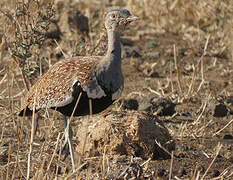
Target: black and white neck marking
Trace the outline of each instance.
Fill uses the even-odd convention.
[[[87,85],[89,86],[84,86],[83,89],[87,94],[89,98],[98,99],[106,96],[111,94],[108,93],[113,93],[112,96],[112,100],[113,100],[117,99],[120,95],[123,88],[122,83],[123,83],[121,69],[121,53],[120,38],[120,34],[121,33],[110,30],[108,30],[108,49],[106,55],[100,63],[98,67],[97,72],[93,74],[93,79],[92,84]],[[113,80],[114,82],[116,84],[113,84]]]

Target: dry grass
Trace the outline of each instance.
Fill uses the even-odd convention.
[[[184,178],[193,179],[229,179],[233,178],[232,155],[233,142],[224,142],[224,135],[233,135],[232,112],[222,118],[213,117],[213,110],[216,104],[221,103],[229,105],[232,109],[233,85],[233,55],[232,51],[233,43],[233,2],[229,0],[197,0],[193,1],[187,0],[158,0],[134,0],[126,1],[122,0],[104,1],[96,1],[92,0],[80,1],[76,0],[71,4],[58,0],[53,1],[47,0],[38,1],[34,0],[1,0],[0,5],[0,56],[0,162],[0,179],[27,179],[27,175],[34,179],[125,179],[130,179],[130,172],[135,170],[134,164],[139,164],[143,172],[138,174],[138,179],[180,179]],[[142,60],[158,72],[159,78],[147,77],[142,72],[138,71],[127,62],[123,62],[126,82],[123,98],[128,97],[136,98],[139,102],[146,98],[154,96],[168,99],[177,104],[174,116],[159,117],[169,130],[178,147],[172,154],[170,160],[165,161],[146,159],[130,156],[113,156],[105,152],[101,155],[96,157],[87,157],[83,154],[76,154],[76,169],[72,173],[70,157],[63,163],[61,154],[55,152],[61,147],[62,133],[61,117],[58,113],[47,111],[41,112],[40,129],[33,141],[30,137],[31,126],[27,118],[18,118],[17,113],[20,109],[22,99],[27,90],[36,79],[63,56],[94,54],[103,55],[106,49],[106,35],[102,21],[105,11],[117,7],[126,8],[141,18],[140,22],[125,32],[123,39],[133,40],[133,44],[139,46]],[[68,11],[78,9],[89,18],[89,36],[69,25],[68,20]],[[58,40],[49,39],[46,35],[50,30],[53,21],[57,22],[62,35]],[[150,52],[159,51],[160,55],[157,59],[146,56]],[[73,127],[81,125],[81,118],[75,118],[72,122]],[[178,166],[186,170],[186,174],[182,174],[177,170]],[[152,41],[158,44],[153,48],[147,46]],[[192,115],[187,117],[180,115],[188,112]],[[26,161],[30,152],[30,166]],[[160,168],[166,169],[161,176]],[[180,164],[179,159],[183,160],[186,165]],[[47,6],[49,2],[54,3],[53,6]],[[216,170],[219,170],[219,174],[213,175]],[[184,147],[193,147],[195,150],[188,149]],[[39,8],[42,15],[38,14]],[[194,156],[195,152],[200,154]]]

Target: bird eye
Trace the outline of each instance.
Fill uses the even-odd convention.
[[[110,17],[112,18],[110,19],[115,19],[116,17],[115,13],[114,15],[113,13]]]

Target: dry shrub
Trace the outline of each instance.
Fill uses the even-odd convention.
[[[53,17],[55,12],[53,8],[53,4],[51,2],[46,0],[42,1],[35,0],[23,1],[17,0],[11,10],[6,7],[0,9],[4,17],[3,21],[5,21],[4,31],[4,35],[5,41],[7,45],[12,58],[19,68],[21,70],[25,86],[28,90],[28,82],[30,85],[30,81],[25,81],[33,75],[39,68],[39,55],[40,49],[46,39],[46,33]]]

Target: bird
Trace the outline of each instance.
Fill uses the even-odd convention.
[[[57,111],[61,113],[66,117],[77,116],[83,116],[100,113],[110,106],[116,100],[120,97],[124,87],[124,80],[121,67],[121,50],[120,37],[126,27],[133,22],[139,19],[139,17],[132,15],[127,9],[115,9],[106,13],[105,20],[105,27],[107,31],[108,42],[107,51],[104,56],[81,56],[71,57],[60,61],[51,66],[47,72],[39,78],[37,82],[31,87],[25,96],[19,116],[32,116],[34,111],[36,114],[40,109],[49,108]],[[70,149],[71,159],[73,154],[72,145],[72,130],[69,126],[69,122],[65,117],[65,144],[68,144]],[[72,164],[74,167],[74,163],[72,159]]]

